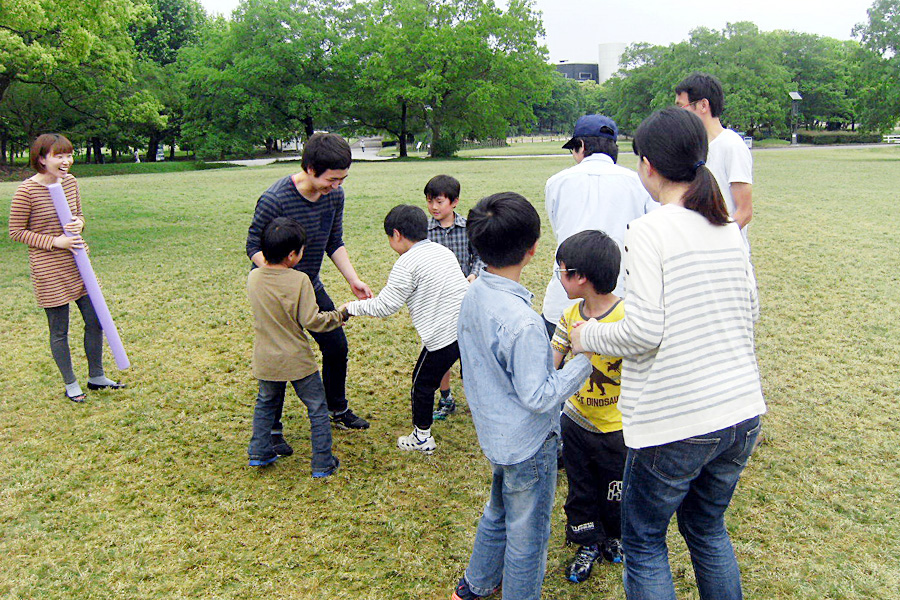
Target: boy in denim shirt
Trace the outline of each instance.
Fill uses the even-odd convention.
[[[481,448],[491,464],[493,476],[490,498],[478,525],[473,551],[466,571],[452,596],[453,600],[470,600],[489,595],[503,582],[503,597],[519,600],[539,600],[545,571],[552,509],[556,486],[560,407],[583,383],[591,371],[589,355],[577,355],[558,371],[554,369],[550,343],[543,320],[530,306],[533,295],[519,283],[522,270],[534,256],[540,232],[540,219],[534,207],[521,195],[508,192],[485,197],[468,213],[467,228],[471,242],[488,268],[471,285],[462,303],[458,329],[465,390]]]

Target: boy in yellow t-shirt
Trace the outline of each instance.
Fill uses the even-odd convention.
[[[581,582],[587,579],[595,562],[604,558],[610,562],[621,563],[621,491],[626,452],[622,431],[622,417],[617,405],[620,391],[622,357],[593,355],[591,375],[581,388],[565,402],[561,418],[562,454],[569,486],[565,509],[567,519],[566,540],[581,546],[566,574],[572,582]],[[570,299],[582,299],[565,310],[551,340],[557,369],[571,349],[570,334],[574,327],[590,318],[603,322],[619,321],[624,317],[624,304],[612,292],[616,286],[621,256],[617,244],[602,231],[588,230],[569,237],[560,246],[556,254],[557,274]]]

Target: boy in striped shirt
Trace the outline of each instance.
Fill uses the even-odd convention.
[[[340,310],[354,316],[388,317],[407,304],[412,322],[420,336],[424,346],[413,369],[411,396],[413,430],[411,434],[399,437],[397,444],[401,450],[415,450],[430,454],[436,449],[436,443],[430,430],[433,422],[434,396],[444,375],[460,357],[457,339],[457,323],[461,302],[469,285],[452,251],[427,239],[427,219],[422,209],[409,205],[400,205],[393,208],[384,219],[384,227],[390,245],[400,256],[392,268],[385,286],[376,298],[354,301],[343,305]]]

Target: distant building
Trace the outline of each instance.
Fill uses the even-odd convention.
[[[598,63],[578,63],[562,62],[556,65],[556,70],[568,78],[580,81],[593,81],[597,83],[603,83],[619,70],[621,58],[628,44],[615,42],[598,44]]]
[[[590,81],[599,82],[598,75],[598,65],[589,63],[571,63],[565,62],[556,65],[556,70],[561,73],[567,78],[579,81]]]

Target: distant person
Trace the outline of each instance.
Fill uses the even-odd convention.
[[[426,205],[431,215],[428,221],[428,239],[449,248],[455,254],[463,274],[471,283],[483,269],[484,265],[468,238],[465,218],[455,212],[459,203],[461,186],[458,180],[448,175],[437,175],[429,180],[424,189]],[[441,380],[439,405],[434,414],[434,420],[443,420],[456,411],[456,405],[450,387],[451,374],[449,370]]]
[[[697,115],[703,123],[709,140],[709,153],[706,165],[715,177],[725,201],[728,213],[740,226],[744,239],[748,240],[748,226],[752,218],[752,154],[739,134],[722,126],[720,119],[724,106],[724,93],[720,81],[713,76],[701,73],[694,73],[686,78],[675,88],[676,98],[676,105]]]
[[[139,150],[135,149],[134,152],[134,162],[136,163],[140,163],[140,155]]]
[[[457,325],[461,303],[469,284],[460,270],[455,256],[450,250],[427,239],[427,219],[422,209],[409,205],[400,205],[393,208],[384,219],[384,228],[390,247],[400,255],[392,268],[385,286],[375,298],[350,302],[340,307],[354,316],[388,317],[407,305],[414,326],[422,339],[423,347],[412,370],[411,399],[413,430],[409,435],[398,437],[397,446],[402,450],[419,451],[430,455],[437,447],[431,431],[435,394],[445,373],[459,360],[460,354],[457,338]]]
[[[332,453],[332,436],[324,388],[311,347],[304,331],[326,332],[340,328],[344,322],[339,311],[319,311],[313,286],[307,274],[293,269],[302,259],[307,235],[300,223],[286,217],[279,217],[266,224],[260,240],[264,263],[260,268],[251,270],[248,279],[248,295],[253,310],[255,338],[252,365],[253,374],[259,381],[259,391],[254,412],[252,435],[248,450],[249,466],[264,466],[274,463],[279,456],[290,456],[293,450],[283,436],[281,420],[285,396],[286,383],[290,382],[297,395],[306,406],[309,419],[312,454],[311,465],[313,478],[329,477],[341,464]]]
[[[618,127],[611,118],[598,114],[582,116],[577,120],[573,137],[562,147],[570,150],[577,164],[560,172],[548,179],[545,190],[545,207],[558,246],[571,235],[586,230],[601,230],[608,234],[621,248],[627,223],[655,209],[656,205],[641,185],[637,176],[633,171],[617,165],[618,149],[617,143]],[[551,275],[544,298],[542,312],[548,332],[551,337],[563,312],[571,304],[558,278]],[[619,296],[624,294],[621,273],[614,293]]]
[[[611,563],[621,563],[621,499],[626,450],[622,432],[622,415],[618,408],[623,360],[621,356],[594,354],[591,360],[592,371],[579,390],[566,400],[561,418],[562,456],[568,482],[566,505],[566,542],[580,546],[567,571],[568,579],[579,584],[590,576],[594,562],[604,559]],[[603,324],[623,319],[625,305],[613,292],[616,286],[621,260],[618,245],[602,231],[590,230],[572,235],[561,244],[556,255],[557,273],[570,300],[578,300],[563,313],[551,342],[554,353],[554,365],[558,368],[572,349],[570,340],[573,329],[589,319],[596,319]]]
[[[492,594],[502,584],[504,599],[539,600],[545,572],[552,510],[556,487],[560,404],[580,387],[591,372],[589,356],[576,356],[559,371],[554,368],[551,348],[542,319],[531,307],[532,294],[520,283],[521,272],[535,254],[540,233],[540,217],[532,205],[520,195],[508,191],[483,198],[469,213],[467,226],[472,243],[488,267],[470,286],[462,304],[459,320],[459,343],[465,377],[464,386],[480,445],[492,468],[492,482],[489,498],[479,522],[469,563],[452,596],[453,600],[471,600]]]
[[[74,373],[68,341],[69,305],[74,301],[84,319],[84,346],[88,364],[87,388],[92,390],[125,388],[125,384],[106,378],[102,361],[103,335],[101,326],[75,262],[74,251],[88,248],[81,234],[85,224],[78,182],[68,171],[74,163],[72,143],[65,137],[54,133],[40,135],[33,142],[30,151],[30,165],[37,173],[19,185],[12,200],[8,225],[10,238],[27,245],[32,283],[38,304],[44,309],[48,320],[51,353],[63,379],[66,397],[73,402],[83,403],[87,398]],[[69,224],[61,225],[47,186],[60,183],[74,218]]]
[[[258,201],[247,236],[246,251],[255,268],[265,264],[261,246],[261,234],[266,225],[279,216],[291,217],[303,225],[308,235],[304,255],[294,268],[307,274],[316,292],[316,304],[324,311],[334,310],[335,306],[319,277],[323,258],[326,253],[349,285],[353,293],[360,299],[373,297],[370,288],[358,276],[351,262],[343,240],[344,193],[341,185],[348,175],[351,162],[351,150],[346,141],[337,134],[317,133],[310,137],[303,150],[300,172],[280,179],[261,195]],[[310,332],[322,352],[322,376],[333,426],[343,429],[367,429],[370,423],[350,410],[346,394],[346,380],[348,357],[347,339],[341,327],[329,332]]]
[[[736,600],[742,597],[739,569],[723,518],[760,431],[760,417],[766,410],[755,353],[753,328],[760,314],[756,282],[747,247],[735,222],[728,215],[719,187],[706,165],[708,139],[701,120],[688,111],[673,107],[652,113],[639,127],[634,138],[640,180],[662,207],[630,224],[625,241],[626,294],[623,319],[610,324],[591,320],[571,332],[572,350],[623,356],[620,408],[627,451],[622,500],[622,541],[625,558],[624,586],[628,599],[676,599],[666,544],[666,534],[671,517],[677,514],[678,526],[690,552],[701,599]]]

